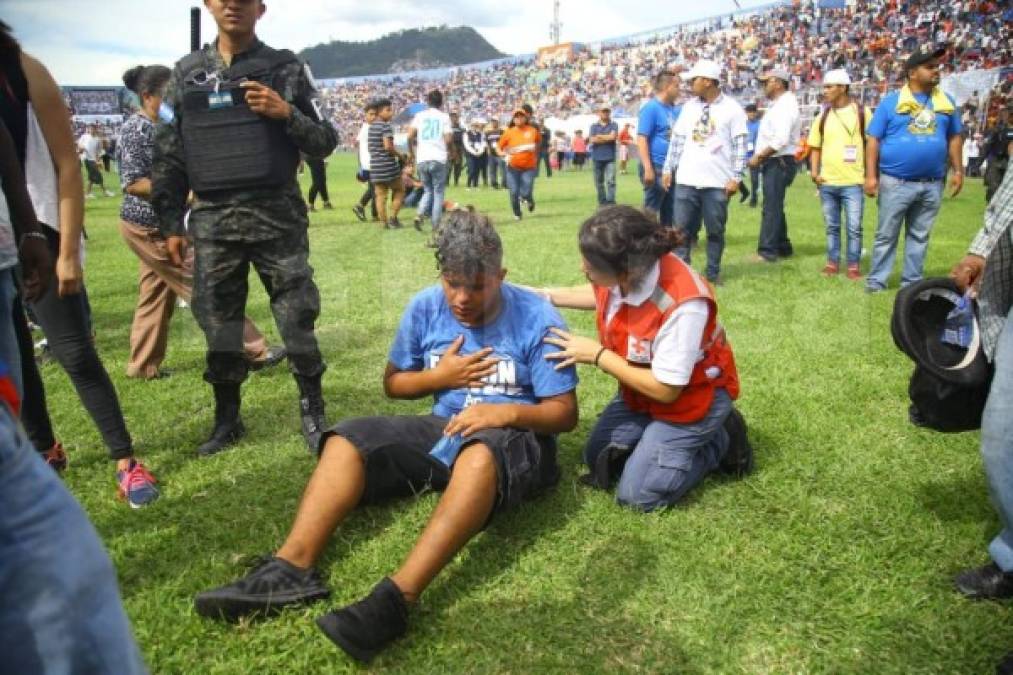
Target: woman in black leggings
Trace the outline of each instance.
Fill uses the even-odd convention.
[[[116,466],[119,493],[134,509],[149,503],[158,497],[154,478],[136,458],[114,387],[94,347],[91,331],[90,310],[82,277],[80,243],[83,218],[82,182],[69,119],[59,88],[41,63],[21,51],[8,26],[0,22],[0,115],[10,131],[23,167],[29,147],[29,100],[55,167],[56,194],[46,195],[46,189],[37,190],[36,209],[39,220],[50,227],[43,228],[56,266],[55,276],[48,290],[30,306],[47,339],[52,353],[69,376],[82,403],[99,430]],[[20,307],[15,307],[16,330],[21,351],[25,394],[21,418],[35,446],[57,470],[66,467],[66,455],[54,438],[41,378],[35,365],[31,338]],[[26,174],[29,185],[39,177]]]

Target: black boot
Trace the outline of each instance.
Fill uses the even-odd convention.
[[[321,376],[309,377],[297,375],[295,376],[300,393],[300,408],[302,432],[308,448],[311,453],[318,453],[320,441],[323,433],[326,428],[325,407],[321,385]]]
[[[217,453],[233,445],[246,433],[240,417],[240,384],[213,384],[215,399],[215,425],[208,440],[198,447],[197,452],[198,456],[209,456]]]

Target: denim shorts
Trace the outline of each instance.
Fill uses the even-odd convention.
[[[365,487],[361,503],[374,504],[394,498],[416,495],[429,489],[440,491],[446,489],[452,470],[428,453],[442,437],[448,418],[434,415],[351,418],[338,423],[326,433],[320,447],[324,448],[327,437],[335,435],[345,438],[356,448],[365,460]],[[532,431],[513,428],[496,428],[476,432],[466,440],[465,447],[476,442],[484,443],[492,452],[497,469],[498,497],[494,506],[494,512],[513,508],[557,484],[560,474],[556,458],[556,442],[554,437],[537,435]]]

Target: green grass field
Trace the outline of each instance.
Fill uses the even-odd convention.
[[[720,304],[744,385],[739,405],[749,423],[759,470],[745,481],[709,479],[678,508],[646,516],[619,509],[610,495],[578,486],[582,443],[615,387],[612,379],[582,366],[579,428],[561,438],[562,481],[555,492],[504,516],[466,548],[423,597],[407,636],[374,661],[370,669],[399,672],[728,672],[985,673],[1013,644],[1010,610],[1004,604],[967,602],[951,590],[952,574],[986,560],[985,546],[998,527],[983,477],[976,434],[941,435],[908,424],[906,386],[913,365],[893,346],[888,325],[895,291],[867,297],[859,283],[819,277],[824,260],[824,234],[818,199],[806,175],[791,190],[787,212],[797,257],[772,267],[745,263],[755,246],[760,212],[736,204],[731,207]],[[161,480],[162,497],[153,507],[135,512],[114,500],[113,466],[61,368],[49,363],[43,370],[57,432],[72,456],[66,484],[87,509],[117,565],[127,612],[153,673],[331,673],[360,669],[319,633],[311,618],[360,597],[400,563],[437,500],[436,494],[357,512],[336,534],[321,566],[333,592],[332,600],[264,622],[234,626],[202,620],[191,609],[194,593],[234,579],[245,557],[279,546],[313,464],[299,433],[296,386],[284,367],[253,375],[243,389],[247,438],[238,448],[200,461],[192,451],[211,428],[212,392],[202,380],[204,338],[186,309],[174,317],[165,381],[141,382],[124,378],[138,264],[118,234],[118,198],[87,201],[88,252],[86,275],[102,357],[115,382],[138,452]],[[348,208],[359,192],[352,155],[329,161],[333,210],[311,214],[312,262],[324,304],[317,331],[329,368],[324,380],[329,419],[368,414],[424,412],[427,403],[385,400],[380,383],[387,348],[403,306],[412,294],[438,279],[432,255],[413,228],[390,232],[356,221]],[[449,197],[488,211],[501,229],[510,281],[540,285],[582,282],[575,234],[594,203],[591,172],[537,181],[538,210],[518,224],[509,215],[506,191],[450,189]],[[944,275],[982,223],[981,181],[970,181],[962,196],[946,200],[931,242],[926,275]],[[255,280],[247,311],[278,341],[263,290]],[[640,203],[639,187],[633,174],[620,177],[620,202]],[[593,316],[567,311],[571,328],[591,335]],[[875,204],[868,203],[865,218],[867,248],[875,226]]]

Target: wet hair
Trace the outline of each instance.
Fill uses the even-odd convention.
[[[140,97],[146,94],[150,95],[159,93],[171,77],[170,69],[162,65],[154,65],[148,66],[138,65],[128,70],[123,74],[122,79],[125,86]]]
[[[581,225],[579,233],[579,247],[582,255],[591,267],[610,276],[626,275],[632,287],[637,288],[657,260],[672,249],[685,243],[686,235],[682,229],[673,229],[662,226],[652,214],[627,205],[613,205],[601,208]]]
[[[489,217],[476,211],[472,206],[464,208],[456,208],[444,213],[439,226],[434,232],[429,246],[434,249],[437,267],[444,277],[461,277],[467,279],[472,279],[480,275],[497,275],[502,269],[502,243]]]
[[[377,102],[375,100],[368,102],[364,109],[365,112],[378,112]]]
[[[378,112],[386,108],[392,108],[393,106],[392,100],[388,98],[383,98],[375,101],[375,105],[377,112]]]
[[[442,107],[443,103],[443,95],[441,91],[437,90],[431,90],[427,95],[427,101],[428,105],[434,108],[438,108]]]

